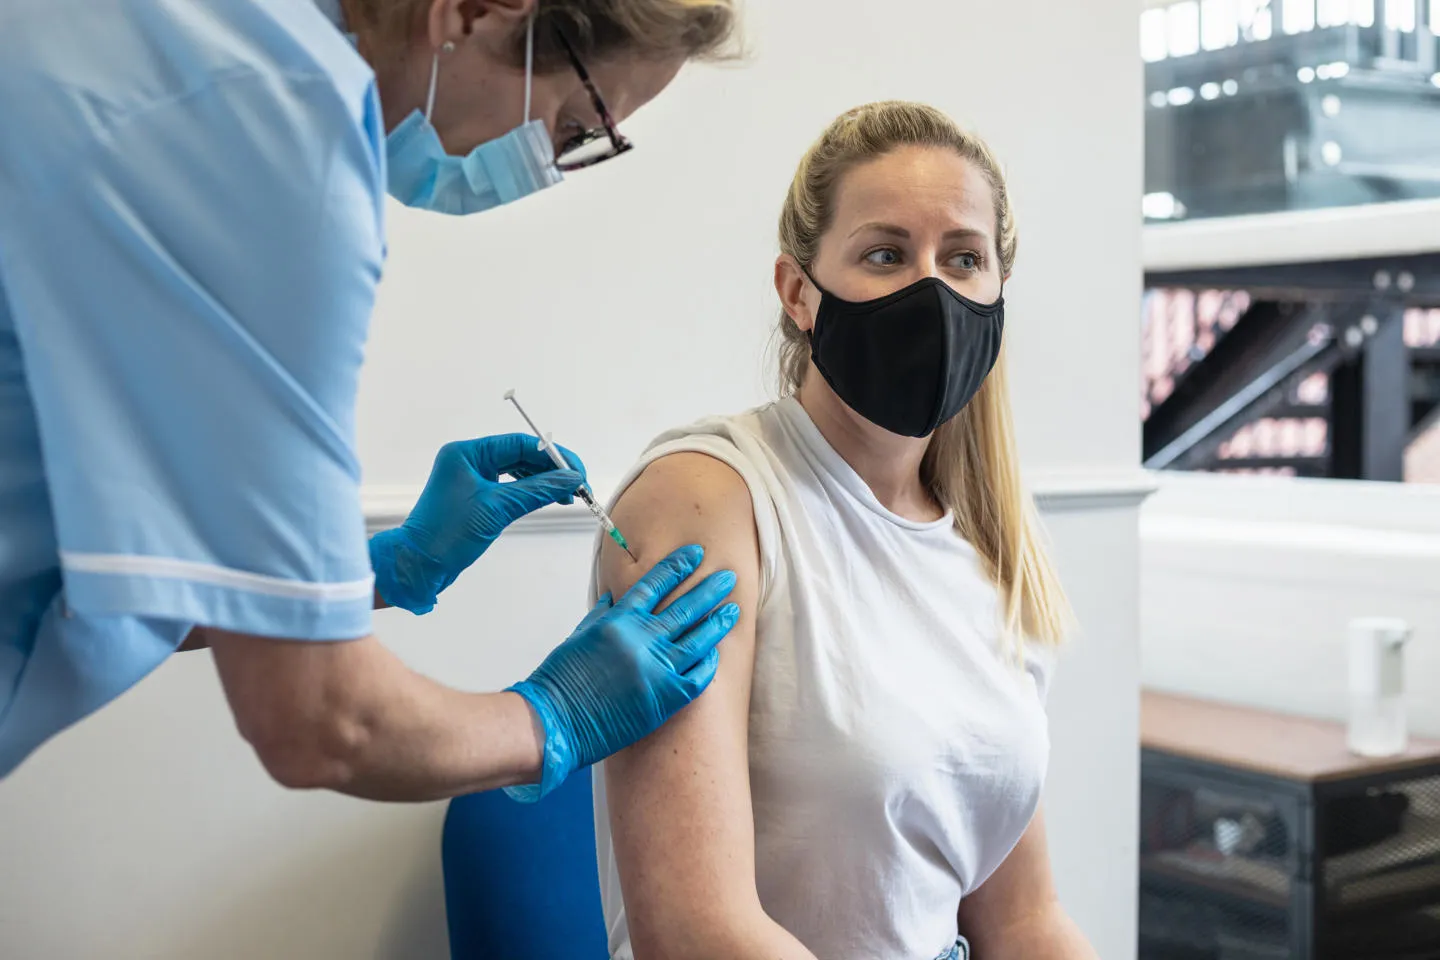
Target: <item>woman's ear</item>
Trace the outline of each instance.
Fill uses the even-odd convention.
[[[776,290],[784,310],[801,331],[808,332],[813,328],[820,295],[795,258],[788,254],[782,254],[777,259],[774,270],[774,281]]]
[[[528,18],[537,5],[539,0],[432,0],[427,19],[427,39],[432,49],[440,49],[447,43],[458,44],[478,31],[494,32],[502,40],[513,35],[514,30]]]

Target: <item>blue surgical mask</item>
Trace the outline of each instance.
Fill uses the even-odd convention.
[[[475,213],[506,204],[559,183],[563,177],[555,163],[553,142],[542,119],[530,119],[534,20],[532,16],[527,36],[524,123],[500,138],[483,143],[464,156],[448,155],[431,121],[438,78],[439,55],[434,57],[425,111],[415,110],[387,136],[388,193],[407,206],[456,215]]]

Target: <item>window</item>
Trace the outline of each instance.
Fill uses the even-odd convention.
[[[1141,15],[1141,54],[1146,74],[1146,221],[1154,222],[1440,198],[1440,69],[1435,32],[1440,29],[1440,0],[1185,0],[1148,8]]]

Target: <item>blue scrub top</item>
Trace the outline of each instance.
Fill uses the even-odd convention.
[[[0,777],[9,772],[45,740],[118,696],[170,656],[194,624],[296,640],[350,640],[369,633],[373,582],[360,503],[354,420],[358,374],[383,258],[384,129],[372,73],[340,31],[308,0],[8,0],[0,5]]]

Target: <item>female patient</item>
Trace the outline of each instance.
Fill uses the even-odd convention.
[[[740,416],[713,419],[661,436],[629,478],[614,517],[644,554],[639,565],[606,547],[599,558],[598,587],[617,596],[652,562],[683,543],[706,543],[705,569],[734,569],[741,619],[722,646],[718,676],[708,691],[662,730],[596,769],[596,802],[602,879],[612,955],[643,960],[926,960],[966,956],[966,939],[980,960],[1078,960],[1095,954],[1056,902],[1038,804],[1049,755],[1044,708],[1050,648],[1059,641],[1069,615],[1019,478],[1005,379],[1002,288],[1016,257],[1016,228],[1002,172],[988,148],[931,107],[893,102],[864,106],[837,119],[803,159],[784,204],[775,282],[782,309],[781,372],[786,399]]]

